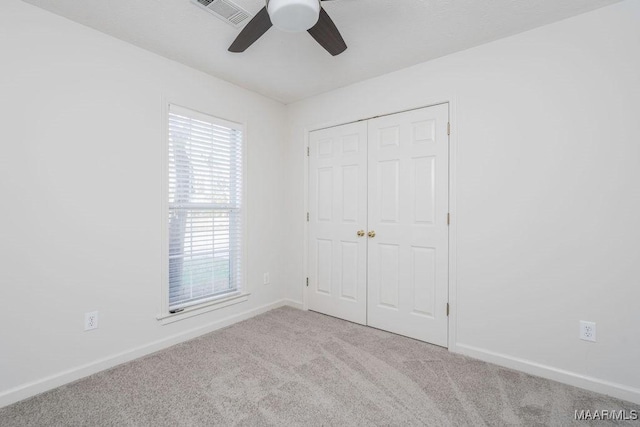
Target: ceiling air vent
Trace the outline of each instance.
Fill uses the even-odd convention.
[[[192,0],[193,3],[203,8],[217,17],[235,27],[239,27],[251,18],[251,15],[230,0]]]

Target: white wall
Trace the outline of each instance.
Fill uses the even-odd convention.
[[[640,143],[640,1],[629,1],[289,105],[290,145],[287,154],[290,234],[286,251],[289,298],[303,301],[304,265],[305,130],[449,100],[452,104],[456,196],[453,217],[457,252],[455,273],[451,285],[453,311],[452,350],[640,402],[640,342],[637,331],[640,326]],[[578,340],[578,321],[597,321],[597,344]]]
[[[211,329],[278,304],[284,295],[280,242],[281,231],[285,106],[16,0],[0,1],[0,203],[0,406]],[[227,119],[245,123],[248,140],[248,282],[252,294],[247,302],[161,327],[156,318],[160,311],[161,213],[162,97]],[[83,333],[83,313],[99,309],[99,330]],[[269,271],[272,285],[262,285],[262,273]]]

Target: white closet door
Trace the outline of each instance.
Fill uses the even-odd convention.
[[[447,346],[448,256],[448,184],[449,148],[447,131],[448,121],[448,104],[371,119],[368,123],[368,152],[369,164],[368,195],[369,206],[368,229],[375,232],[375,237],[368,237],[368,325],[442,346]]]
[[[308,308],[360,324],[366,324],[366,309],[367,287],[366,280],[367,236],[358,236],[358,231],[366,231],[367,211],[367,126],[364,121],[316,131],[310,133],[309,176],[309,203],[310,207],[309,230],[309,273]]]

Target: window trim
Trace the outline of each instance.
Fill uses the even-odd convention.
[[[177,313],[168,313],[155,317],[163,325],[169,324],[181,320],[212,311],[247,301],[249,297],[250,293],[240,291],[230,295],[226,295],[210,301],[194,305],[184,308],[184,310]]]
[[[161,166],[161,279],[160,311],[156,318],[163,326],[187,318],[247,301],[250,294],[247,277],[247,156],[247,140],[246,127],[244,121],[235,121],[221,118],[214,114],[205,112],[201,109],[192,107],[185,107],[183,103],[175,102],[163,97],[162,105]],[[216,124],[236,128],[242,132],[242,206],[241,210],[242,226],[240,247],[241,251],[241,279],[239,283],[239,291],[221,295],[187,307],[176,313],[169,313],[169,232],[168,228],[169,196],[168,192],[169,162],[168,156],[169,146],[169,117],[170,105],[191,111],[199,115],[203,115],[207,120],[214,119]]]

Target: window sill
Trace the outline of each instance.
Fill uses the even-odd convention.
[[[178,313],[167,313],[157,316],[157,319],[163,326],[181,320],[212,311],[247,301],[250,294],[248,293],[241,293],[230,296],[223,297],[219,299],[184,308],[184,310]]]

